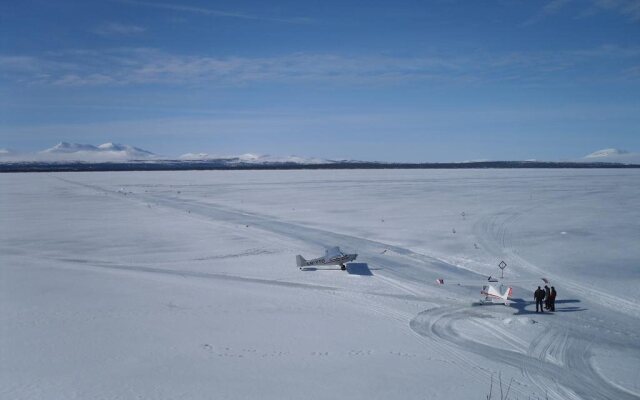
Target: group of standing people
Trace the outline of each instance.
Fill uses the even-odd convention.
[[[556,291],[554,287],[549,288],[546,284],[542,290],[540,285],[534,293],[534,298],[536,302],[536,312],[544,312],[544,308],[550,311],[555,311],[555,307]],[[544,306],[542,305],[544,301]]]

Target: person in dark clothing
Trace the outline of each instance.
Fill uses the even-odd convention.
[[[549,310],[550,308],[550,289],[547,284],[544,286],[545,294],[545,309]]]
[[[537,289],[534,293],[534,298],[536,302],[536,313],[539,312],[538,309],[540,312],[544,312],[543,305],[543,301],[545,298],[545,292],[539,285]]]
[[[553,311],[555,311],[555,301],[557,292],[556,291],[554,287],[552,285],[549,297],[550,310]]]

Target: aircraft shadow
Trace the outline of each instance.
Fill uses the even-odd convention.
[[[369,276],[373,276],[372,270],[369,267],[367,263],[346,263],[346,272],[351,275]],[[325,271],[339,271],[342,269],[339,267],[332,267],[329,266],[325,267],[304,267],[300,270],[304,272]]]
[[[554,312],[550,312],[546,310],[544,313],[537,313],[535,310],[535,301],[531,301],[525,300],[521,298],[515,298],[511,300],[510,306],[518,311],[513,315],[540,314],[551,314],[559,312],[572,312],[585,311],[589,309],[583,307],[577,306],[567,306],[563,307],[558,305],[573,303],[580,303],[580,300],[576,299],[570,299],[558,300],[555,302],[556,306]]]
[[[370,276],[374,275],[373,274],[367,263],[348,263],[347,265],[346,263],[347,271],[348,273],[352,275]]]

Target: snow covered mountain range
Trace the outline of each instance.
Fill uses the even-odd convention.
[[[640,153],[632,153],[624,150],[609,148],[610,149],[605,149],[594,152],[584,157],[581,161],[590,162],[608,162],[628,164],[640,164]]]
[[[329,164],[338,162],[347,163],[358,163],[358,161],[348,160],[331,160],[319,158],[308,158],[296,156],[284,156],[261,155],[249,153],[231,156],[216,156],[205,153],[187,153],[177,157],[162,156],[140,148],[125,144],[109,143],[98,145],[61,142],[52,147],[35,153],[19,153],[0,147],[0,163],[39,162],[79,162],[92,163],[141,161],[156,162],[170,161],[175,162],[214,162],[230,166],[247,164],[258,165],[281,164],[295,164],[306,165]],[[640,164],[640,154],[617,149],[610,148],[596,151],[581,158],[568,161],[582,163],[605,163]]]
[[[187,153],[178,157],[162,156],[140,148],[124,144],[110,143],[105,143],[97,146],[89,144],[84,144],[61,142],[52,147],[35,153],[20,153],[5,149],[0,149],[0,162],[86,162],[90,163],[140,161],[205,161],[218,162],[226,164],[266,164],[285,163],[308,164],[326,164],[334,161],[317,158],[307,158],[296,156],[281,157],[268,155],[258,155],[249,153],[236,156],[216,156],[205,153]]]
[[[186,153],[179,157],[180,160],[191,161],[223,160],[230,162],[253,164],[284,163],[309,164],[324,164],[334,162],[334,161],[318,158],[305,158],[297,156],[292,156],[282,157],[267,155],[259,155],[248,153],[237,156],[221,157],[215,156],[211,156],[205,153]]]
[[[67,154],[72,153],[80,153],[84,152],[97,153],[117,153],[118,157],[122,153],[134,157],[142,157],[155,156],[153,153],[133,146],[111,143],[105,143],[97,146],[86,144],[79,144],[73,143],[61,142],[53,147],[42,151],[42,153],[63,153]]]
[[[158,158],[154,153],[135,147],[127,145],[111,143],[106,143],[96,146],[88,144],[82,144],[61,142],[56,145],[39,153],[40,155],[49,156],[53,156],[52,160],[61,159],[67,161],[71,160],[90,161],[124,161],[129,160],[152,159]]]

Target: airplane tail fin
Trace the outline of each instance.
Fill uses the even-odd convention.
[[[507,287],[507,288],[505,292],[502,296],[505,300],[508,300],[511,296],[512,298],[512,287]]]
[[[296,258],[296,262],[298,267],[302,267],[306,265],[307,261],[307,260],[302,257],[301,255],[297,255]]]

